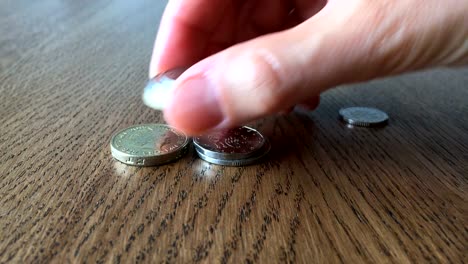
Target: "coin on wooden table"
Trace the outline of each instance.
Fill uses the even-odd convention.
[[[147,84],[144,89],[143,96],[143,102],[148,106],[154,109],[158,110],[162,110],[166,107],[172,93],[174,89],[174,85],[175,81],[187,68],[176,68],[162,73],[149,80]]]
[[[241,127],[224,130],[215,131],[199,136],[193,138],[194,145],[197,150],[206,156],[219,159],[241,159],[250,157],[255,155],[257,151],[261,150],[266,141],[263,135],[255,129],[245,126]]]
[[[161,124],[142,124],[127,128],[116,133],[112,138],[110,143],[112,156],[116,159],[126,164],[140,166],[153,166],[162,164],[177,160],[185,154],[188,148],[190,140],[185,134],[167,125]]]
[[[350,125],[368,127],[381,126],[386,124],[389,118],[387,114],[379,109],[367,107],[350,107],[344,108],[339,110],[339,114],[341,119]]]

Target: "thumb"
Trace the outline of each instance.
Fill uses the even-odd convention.
[[[361,81],[384,75],[391,74],[411,69],[415,65],[410,61],[405,61],[405,51],[403,47],[413,48],[399,32],[394,32],[395,38],[392,34],[394,29],[391,22],[398,21],[401,17],[389,15],[379,7],[366,10],[362,6],[345,8],[327,5],[324,9],[301,25],[285,31],[263,36],[237,45],[209,57],[194,65],[177,79],[176,88],[168,105],[164,112],[165,118],[168,123],[191,135],[198,134],[212,129],[236,126],[291,107],[298,103],[306,101],[328,88],[341,84]],[[422,33],[408,26],[406,32],[410,38]],[[380,21],[384,18],[390,21]]]

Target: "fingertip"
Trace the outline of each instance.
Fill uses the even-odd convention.
[[[158,68],[157,62],[155,62],[155,58],[154,60],[153,56],[150,62],[149,70],[148,74],[148,78],[151,79],[155,77],[160,72]]]
[[[169,60],[165,57],[174,57],[173,46],[178,46],[177,42],[181,34],[177,34],[177,23],[175,23],[174,18],[177,11],[180,7],[182,1],[178,0],[174,1],[169,1],[167,4],[158,27],[157,33],[154,41],[149,70],[149,78],[152,78],[162,72],[168,70],[175,65],[171,65],[171,60]],[[163,65],[168,64],[170,65]]]
[[[149,68],[149,77],[150,79],[154,77],[160,73],[161,71],[161,65],[160,65],[163,46],[166,45],[168,32],[165,28],[161,25],[158,31],[156,38],[154,42],[153,49],[150,61]]]

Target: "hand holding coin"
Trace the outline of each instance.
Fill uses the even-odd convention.
[[[289,109],[298,104],[306,104],[313,108],[318,104],[318,95],[327,89],[342,84],[364,81],[380,77],[437,66],[452,66],[468,63],[468,1],[448,0],[442,2],[438,0],[376,1],[355,0],[277,1],[235,1],[179,0],[169,2],[160,25],[151,63],[150,78],[179,66],[193,65],[174,82],[175,89],[166,97],[162,97],[165,118],[169,124],[190,135],[196,135],[211,129],[233,127],[264,116]]]

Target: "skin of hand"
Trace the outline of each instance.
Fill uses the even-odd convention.
[[[156,40],[150,67],[150,77],[175,67],[191,65],[189,69],[179,77],[164,116],[169,124],[193,136],[214,129],[236,126],[272,114],[291,109],[297,104],[307,105],[313,108],[318,105],[320,93],[337,85],[360,82],[382,77],[439,66],[458,66],[468,63],[468,1],[461,0],[240,0],[170,0],[164,12]]]

